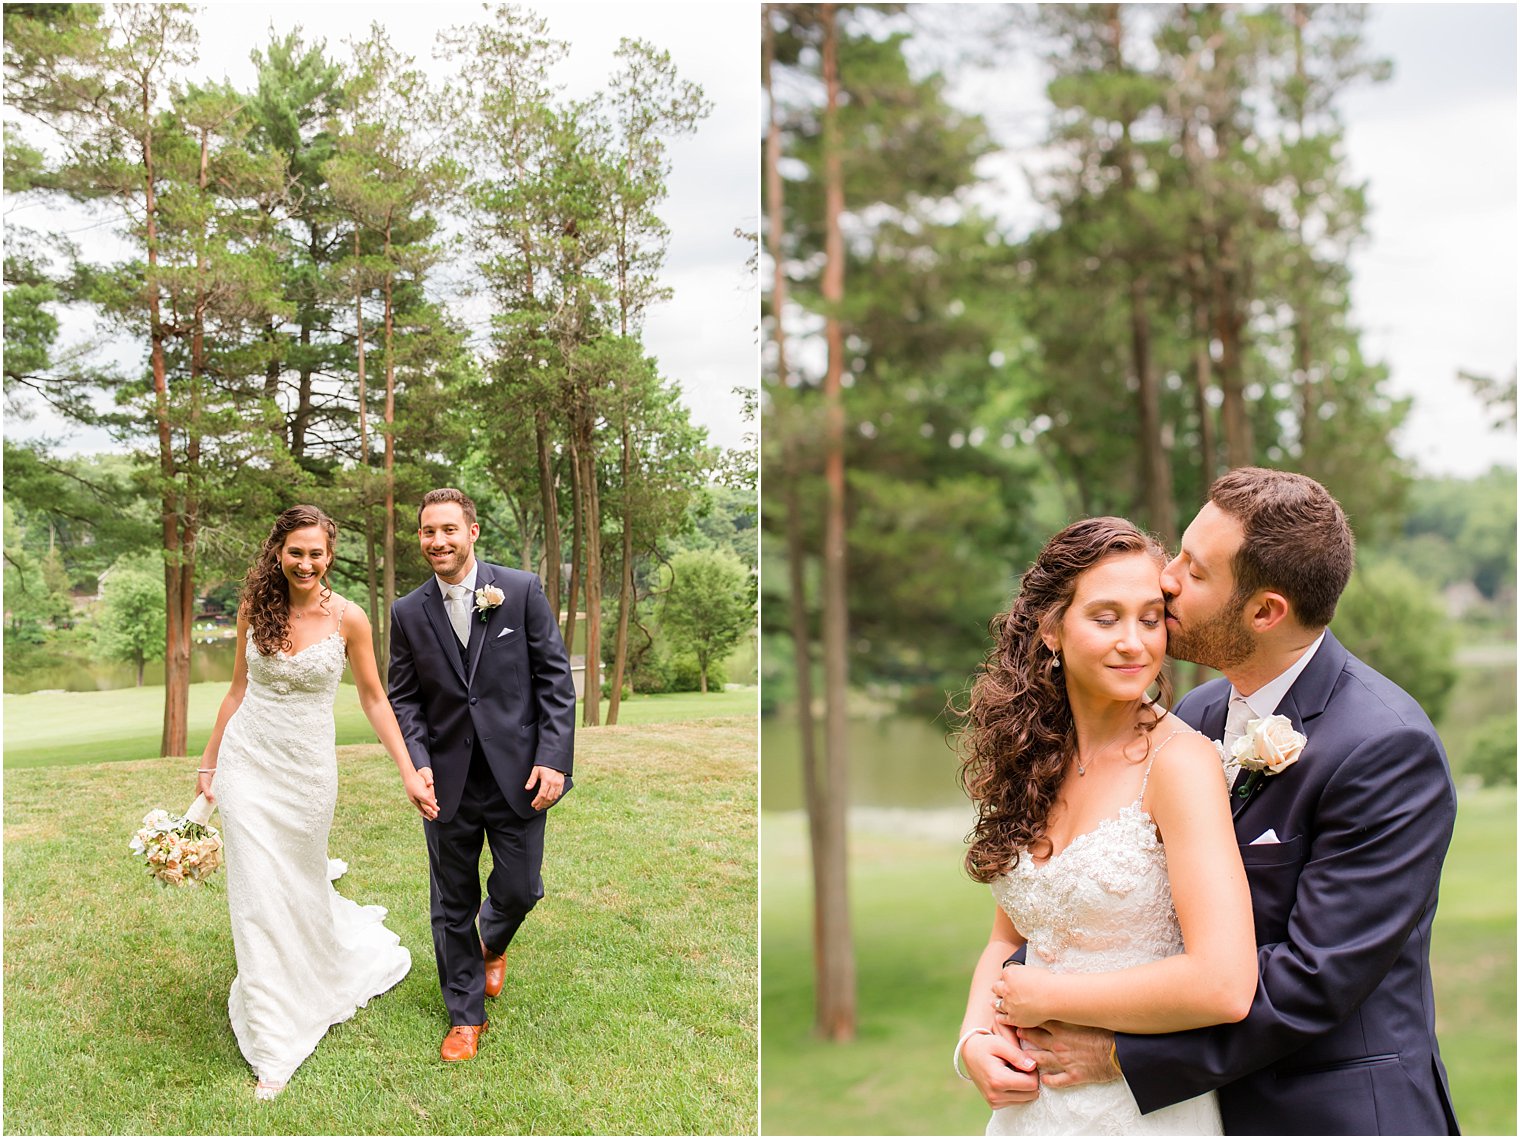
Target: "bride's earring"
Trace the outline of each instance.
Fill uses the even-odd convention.
[[[1054,654],[1052,660],[1052,666],[1053,670],[1058,671],[1062,668],[1062,662],[1061,658],[1058,654]]]

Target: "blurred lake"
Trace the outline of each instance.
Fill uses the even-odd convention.
[[[44,654],[27,654],[25,666],[18,664],[15,653],[9,653],[5,662],[3,692],[17,694],[48,690],[95,691],[132,687],[136,685],[135,665],[102,659],[88,654],[52,651]],[[226,683],[231,681],[236,642],[234,638],[215,637],[209,640],[198,635],[191,650],[191,683],[211,681]],[[162,661],[149,661],[144,668],[144,685],[164,685],[164,665]]]
[[[958,762],[943,723],[905,715],[882,715],[851,718],[849,738],[849,780],[851,809],[885,808],[927,810],[970,807],[957,781]],[[1487,719],[1513,712],[1516,706],[1516,645],[1512,643],[1465,646],[1456,654],[1457,681],[1436,723],[1454,770],[1461,772],[1474,734]],[[761,806],[766,811],[798,811],[805,806],[801,778],[801,749],[796,716],[780,713],[761,720]],[[894,814],[887,817],[895,828],[903,822]]]
[[[850,720],[850,806],[930,808],[965,807],[968,802],[957,781],[958,762],[943,724],[909,716],[885,715]],[[761,804],[763,810],[786,811],[804,808],[801,768],[801,744],[796,717],[780,714],[761,720]]]

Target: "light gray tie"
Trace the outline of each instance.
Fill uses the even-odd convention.
[[[1240,769],[1232,754],[1234,745],[1245,733],[1247,725],[1255,716],[1244,697],[1237,693],[1231,696],[1223,738],[1223,744],[1226,752],[1225,771],[1227,781],[1233,786]]]
[[[467,645],[469,634],[467,598],[470,592],[464,585],[452,585],[447,587],[446,608],[454,631],[461,645]]]

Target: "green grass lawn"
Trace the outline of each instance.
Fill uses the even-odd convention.
[[[700,722],[629,725],[578,734],[576,788],[552,813],[546,842],[545,895],[512,946],[506,991],[487,1005],[493,1028],[473,1063],[445,1066],[436,1055],[448,1022],[438,989],[429,930],[426,855],[420,823],[403,799],[393,765],[375,745],[340,748],[340,791],[329,851],[351,865],[338,887],[357,902],[382,904],[414,963],[405,981],[332,1030],[274,1103],[255,1103],[252,1077],[227,1024],[226,997],[235,969],[222,874],[200,889],[169,890],[152,884],[126,846],[143,815],[154,806],[183,809],[190,787],[184,758],[8,770],[4,782],[4,1120],[8,1134],[753,1134],[757,1127],[756,771],[754,717]]]
[[[89,692],[45,692],[4,695],[4,768],[26,768],[147,758],[157,754],[162,731],[163,687],[148,687]],[[757,688],[641,696],[622,702],[620,724],[644,724],[738,716],[757,717]],[[221,683],[199,683],[190,687],[189,744],[191,754],[198,755],[205,744],[228,685]],[[374,743],[375,736],[359,705],[355,687],[341,684],[334,708],[338,744]]]
[[[973,1087],[952,1075],[949,1059],[964,1008],[970,973],[991,927],[993,905],[988,891],[960,872],[960,844],[857,832],[852,835],[852,914],[859,973],[858,1039],[846,1045],[826,1044],[812,1034],[811,896],[803,823],[797,815],[766,815],[763,822],[763,976],[762,1124],[765,1134],[981,1134],[989,1111]],[[1454,843],[1445,866],[1433,951],[1438,1032],[1460,1124],[1466,1134],[1515,1134],[1516,1072],[1516,792],[1487,790],[1462,797]]]

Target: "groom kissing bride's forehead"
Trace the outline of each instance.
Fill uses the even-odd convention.
[[[1239,776],[1230,797],[1237,841],[1249,882],[1260,969],[1256,992],[1244,1020],[1181,1032],[1136,1034],[1063,1026],[1021,1033],[1045,1076],[1062,1071],[1061,1086],[1123,1078],[1144,1113],[1217,1089],[1224,1130],[1231,1134],[1444,1134],[1458,1131],[1436,1038],[1429,953],[1441,868],[1454,827],[1455,794],[1444,750],[1430,721],[1414,699],[1342,646],[1328,627],[1353,566],[1353,535],[1339,504],[1319,482],[1291,472],[1242,467],[1218,479],[1161,576],[1171,656],[1211,666],[1225,674],[1189,693],[1174,710],[1181,719],[1228,750],[1258,720],[1280,715],[1308,740],[1297,762],[1269,776]]]

